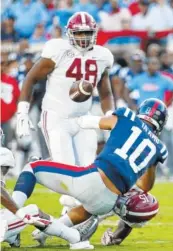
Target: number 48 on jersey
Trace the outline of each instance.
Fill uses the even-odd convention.
[[[96,85],[97,79],[97,75],[98,71],[97,64],[95,60],[89,59],[86,60],[84,66],[84,74],[82,71],[82,62],[81,58],[75,58],[74,60],[66,72],[66,77],[71,78],[73,78],[77,80],[75,81],[83,79],[88,81],[93,84],[94,88]]]

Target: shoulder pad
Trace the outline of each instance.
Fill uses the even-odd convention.
[[[135,112],[130,109],[127,107],[120,107],[122,108],[118,108],[118,109],[114,111],[113,115],[115,115],[119,117],[124,117],[128,118],[133,121],[134,121],[136,116]]]
[[[66,50],[68,46],[68,41],[61,39],[52,39],[45,43],[45,44],[42,51],[41,56],[41,57],[45,58],[49,58],[50,59],[56,63],[58,58],[62,53],[62,52]]]

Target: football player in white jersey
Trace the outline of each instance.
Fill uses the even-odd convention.
[[[95,44],[97,35],[97,26],[95,21],[92,16],[85,12],[78,12],[69,19],[67,26],[67,40],[63,39],[53,39],[47,42],[44,47],[40,59],[33,67],[27,75],[24,81],[17,112],[17,135],[20,137],[28,135],[33,127],[28,115],[30,105],[29,103],[34,85],[39,80],[47,77],[47,83],[46,92],[43,99],[40,126],[48,147],[52,160],[69,164],[75,164],[83,166],[90,164],[94,159],[96,153],[97,143],[97,138],[95,130],[85,130],[80,128],[77,124],[74,118],[88,113],[91,107],[92,102],[92,98],[82,103],[77,103],[71,100],[69,96],[69,91],[74,81],[82,79],[86,80],[93,84],[98,90],[102,109],[105,114],[109,114],[109,111],[114,110],[114,104],[109,79],[109,68],[111,68],[113,63],[113,55],[108,49]],[[20,199],[20,195],[14,197]],[[66,145],[65,149],[62,145]]]
[[[78,12],[69,19],[67,26],[67,34],[68,40],[60,39],[53,39],[47,42],[44,47],[39,61],[34,66],[25,78],[20,97],[20,101],[18,105],[17,120],[17,135],[21,137],[29,134],[32,127],[28,114],[30,104],[29,103],[34,85],[39,80],[47,77],[47,85],[46,92],[43,98],[41,120],[40,125],[52,158],[55,161],[62,161],[68,164],[73,164],[86,165],[92,162],[95,156],[96,148],[96,135],[94,130],[87,131],[80,129],[74,121],[74,118],[88,113],[91,107],[92,98],[82,103],[77,103],[71,100],[69,96],[69,91],[74,81],[84,79],[88,81],[98,88],[101,105],[104,113],[114,109],[113,99],[110,87],[109,76],[108,71],[111,67],[113,63],[113,55],[108,49],[101,46],[95,45],[97,33],[97,26],[92,16],[85,12]],[[64,152],[62,144],[67,146]]]
[[[45,224],[41,222],[43,221],[38,216],[38,208],[34,205],[29,205],[26,207],[19,209],[15,202],[12,198],[8,192],[5,187],[5,177],[9,170],[9,169],[14,168],[15,164],[15,161],[13,155],[11,151],[5,147],[3,147],[3,143],[4,135],[2,130],[0,127],[0,143],[1,141],[0,150],[0,180],[1,204],[6,208],[0,210],[0,222],[1,220],[0,229],[0,242],[5,241],[7,241],[11,246],[16,247],[20,246],[20,242],[18,233],[19,233],[28,225],[26,224],[31,224],[36,226],[43,227]]]

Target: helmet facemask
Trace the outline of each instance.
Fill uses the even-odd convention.
[[[87,51],[92,48],[95,43],[96,45],[96,41],[97,31],[96,29],[92,30],[73,30],[69,29],[67,33],[68,39],[69,37],[70,44],[74,46],[77,49],[82,52]]]
[[[145,121],[150,123],[153,127],[154,133],[157,135],[159,135],[163,129],[163,128],[167,121],[168,115],[166,106],[161,100],[154,98],[151,98],[144,100],[140,106],[139,107],[137,112],[137,116],[141,119]]]

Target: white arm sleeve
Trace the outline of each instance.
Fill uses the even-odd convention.
[[[101,117],[99,116],[85,115],[83,116],[82,116],[78,118],[77,117],[77,122],[80,127],[84,129],[99,129],[99,124]]]

